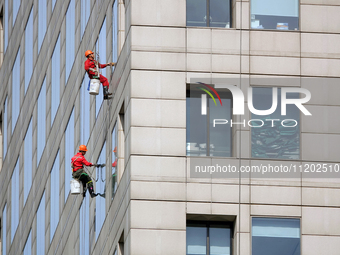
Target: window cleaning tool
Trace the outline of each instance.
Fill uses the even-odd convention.
[[[73,195],[77,195],[81,193],[81,186],[79,181],[75,179],[73,179],[70,181],[71,193]]]
[[[99,55],[97,52],[97,57],[98,61],[96,62],[95,63],[98,76],[94,76],[93,79],[90,80],[90,87],[89,94],[94,95],[98,95],[99,93],[100,85],[100,81],[99,79],[100,75],[98,63],[99,63]]]

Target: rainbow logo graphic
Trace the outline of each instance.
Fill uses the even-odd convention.
[[[220,97],[216,90],[211,86],[201,82],[197,82],[200,84],[206,87],[207,88],[203,88],[199,87],[199,89],[200,89],[208,94],[213,100],[216,106],[217,106],[217,104],[215,98],[212,93],[207,89],[209,89],[216,95],[222,107],[222,102]],[[207,113],[207,96],[206,94],[202,94],[201,97],[201,113],[202,115],[206,115]]]

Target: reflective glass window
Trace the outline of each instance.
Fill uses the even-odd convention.
[[[17,53],[13,67],[12,74],[12,132],[13,132],[19,115],[20,107],[20,48]]]
[[[89,222],[90,224],[89,217],[89,196],[86,196],[84,199],[79,211],[79,218],[80,222],[79,223],[80,229],[79,234],[80,232],[79,239],[79,246],[80,252],[79,254],[85,255],[89,255],[90,242],[89,237]]]
[[[1,228],[2,236],[1,242],[2,246],[2,254],[7,254],[7,205],[6,203],[2,212],[2,218],[1,222],[2,224]]]
[[[90,81],[87,74],[86,73],[83,79],[80,91],[80,115],[81,113],[80,119],[81,117],[80,124],[80,144],[82,144],[86,145],[88,141],[90,133],[90,96],[87,89]]]
[[[32,150],[33,152],[32,140],[33,136],[32,129],[32,117],[24,139],[24,203],[25,203],[32,185],[32,169],[33,155]]]
[[[60,167],[59,158],[59,150],[58,153],[56,157],[51,171],[50,178],[51,197],[50,200],[50,243],[52,240],[59,221],[59,171]]]
[[[38,19],[39,20],[38,25],[38,53],[40,52],[41,46],[46,33],[47,13],[47,0],[39,0]]]
[[[37,104],[37,155],[37,166],[39,165],[40,161],[45,145],[46,137],[46,133],[45,128],[46,130],[46,77],[45,77],[38,97]]]
[[[33,68],[33,34],[34,36],[33,29],[33,8],[32,8],[26,25],[25,32],[25,93],[26,93],[29,83],[31,79]]]
[[[7,133],[8,128],[7,115],[7,96],[4,102],[3,119],[2,139],[3,139],[3,159],[4,161],[7,151]]]
[[[18,158],[15,166],[13,172],[11,182],[11,242],[12,242],[18,226],[19,220],[19,190],[20,192],[19,185],[20,185],[19,180],[19,158]]]
[[[27,238],[23,253],[23,255],[31,255],[32,253],[32,248],[31,233],[33,231],[30,231],[29,234],[28,238]]]
[[[98,58],[99,63],[103,64],[107,63],[106,60],[106,18],[105,18],[102,25],[96,44],[96,54]],[[99,94],[96,98],[96,116],[98,116],[99,111],[103,101],[103,92],[101,88]],[[106,77],[106,68],[102,68],[104,69],[100,69],[101,74]]]
[[[257,119],[257,122],[252,122],[253,127],[251,127],[251,131],[252,157],[257,158],[268,158],[291,159],[300,159],[300,110],[294,105],[288,103],[286,110],[286,115],[281,115],[281,89],[277,88],[277,108],[272,114],[263,116],[252,114],[252,119]],[[256,110],[267,110],[271,108],[273,104],[273,93],[272,88],[257,88],[253,88],[253,105]],[[294,99],[299,98],[299,93],[287,93],[287,98]],[[276,121],[265,121],[271,119]],[[282,121],[287,120],[283,123],[285,126],[282,125]]]
[[[113,28],[112,34],[113,38],[112,39],[113,46],[112,47],[112,60],[113,62],[117,62],[118,58],[118,0],[116,0],[113,5],[112,8],[112,30]]]
[[[22,0],[13,0],[12,4],[13,3],[12,7],[13,6],[13,24],[14,26],[15,22],[19,9],[21,1]]]
[[[105,200],[102,196],[98,196],[94,199],[96,199],[96,214],[95,225],[96,241],[98,237],[103,225],[105,218],[106,213],[105,208]],[[97,168],[97,172],[96,177],[97,181],[96,182],[95,192],[102,194],[105,198],[105,192],[106,168],[104,167],[102,168]],[[97,164],[105,164],[106,162],[106,143],[104,143],[101,152],[97,161]]]
[[[231,27],[231,0],[186,0],[186,8],[187,26],[206,27],[218,27],[227,28]]]
[[[118,132],[117,128],[117,124],[115,124],[115,125],[112,132],[112,163],[113,161],[112,170],[112,198],[114,197],[115,191],[116,193],[118,182],[117,184],[118,176],[118,150],[117,145],[118,143],[117,138]]]
[[[8,6],[9,0],[5,0],[4,7],[4,51],[5,53],[7,48],[8,42],[8,31],[9,25],[8,27],[9,19],[9,4]]]
[[[91,0],[83,0],[80,2],[81,6],[81,39],[83,35],[87,24],[90,16],[91,8]]]
[[[267,29],[290,30],[299,30],[299,0],[251,0],[251,28],[258,29]]]
[[[252,218],[252,255],[273,255],[271,254],[280,255],[300,255],[300,219],[278,218]]]
[[[224,223],[219,224],[214,222],[191,222],[187,223],[186,232],[186,255],[228,255],[232,254],[231,251],[231,244],[232,234],[231,225]]]
[[[55,6],[56,0],[52,0],[52,12]]]
[[[66,72],[65,79],[65,86],[66,84],[69,76],[74,62],[75,56],[75,4],[75,0],[71,0],[68,7],[66,14],[66,46],[65,71]]]
[[[52,55],[51,65],[52,69],[51,90],[51,125],[53,124],[56,113],[59,106],[60,98],[60,37],[59,35]]]
[[[214,125],[214,119],[225,119],[230,121],[232,109],[232,98],[230,92],[225,90],[216,89],[216,94],[203,85],[194,85],[187,91],[186,108],[187,112],[186,117],[187,156],[205,156],[228,157],[232,156],[231,126],[230,124],[222,125]],[[221,102],[217,97],[217,93],[219,95]]]
[[[65,203],[66,201],[70,191],[70,182],[72,178],[72,172],[68,166],[70,166],[71,162],[71,158],[73,157],[75,153],[74,138],[74,109],[73,109],[66,128],[65,135],[65,186]]]
[[[45,230],[45,192],[44,192],[42,197],[37,211],[36,220],[37,224],[36,241],[36,247],[37,247],[36,251],[36,255],[44,255],[45,253],[45,235],[46,237]]]

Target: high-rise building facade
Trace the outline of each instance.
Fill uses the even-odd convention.
[[[333,0],[109,0],[0,0],[0,7],[0,78],[1,164],[0,183],[1,254],[171,254],[290,255],[339,254],[340,246],[340,121],[339,81],[340,67],[340,3]],[[71,159],[82,143],[88,147],[86,159],[95,164],[106,164],[102,168],[87,167],[87,171],[94,181],[95,191],[102,195],[94,198],[71,194],[70,183],[72,178]],[[115,66],[101,69],[102,74],[108,78],[113,99],[103,101],[103,88],[97,97],[88,93],[89,79],[84,69],[85,50],[93,50],[100,63],[116,62]]]

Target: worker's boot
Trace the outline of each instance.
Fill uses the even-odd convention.
[[[90,188],[89,186],[89,191],[91,198],[93,198],[99,195],[95,193],[94,194],[94,190],[92,186]]]
[[[107,86],[103,86],[104,96],[104,100],[111,99],[112,99],[111,95],[113,94],[108,91],[108,87]]]
[[[87,185],[83,186],[83,197],[87,196],[86,195],[86,189],[87,191],[86,186]]]

